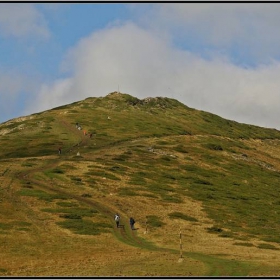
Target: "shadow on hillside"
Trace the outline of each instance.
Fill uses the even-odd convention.
[[[116,228],[120,228],[124,229],[125,227],[125,225],[120,225]],[[131,230],[138,230],[140,228],[134,228]]]

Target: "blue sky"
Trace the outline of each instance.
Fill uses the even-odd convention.
[[[162,3],[133,3],[104,3],[99,4],[95,3],[62,3],[58,4],[22,3],[0,4],[0,123],[13,118],[38,112],[93,96],[104,96],[120,87],[120,91],[140,98],[160,96],[175,98],[190,107],[214,113],[226,118],[241,122],[280,129],[280,113],[278,106],[280,99],[280,3],[186,3],[182,4]]]

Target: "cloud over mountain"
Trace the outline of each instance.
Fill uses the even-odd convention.
[[[85,98],[89,96],[102,96],[119,88],[121,92],[125,92],[141,98],[152,96],[168,96],[179,100],[189,106],[218,114],[229,119],[265,126],[279,126],[279,115],[276,104],[280,101],[279,91],[280,83],[278,78],[280,71],[280,66],[277,62],[267,65],[261,65],[255,68],[243,68],[232,63],[223,56],[217,56],[211,59],[205,59],[189,51],[178,49],[167,39],[149,30],[139,27],[131,22],[123,25],[113,26],[94,33],[82,40],[68,52],[61,67],[68,73],[68,78],[58,80],[52,83],[43,85],[35,103],[38,109],[42,110]]]

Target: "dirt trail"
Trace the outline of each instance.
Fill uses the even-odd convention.
[[[38,188],[42,190],[47,191],[53,192],[57,194],[64,195],[70,198],[90,206],[97,210],[111,221],[114,234],[117,239],[129,245],[133,246],[142,247],[146,247],[142,240],[137,237],[134,233],[131,233],[130,229],[124,226],[128,224],[128,217],[122,214],[121,217],[121,227],[117,228],[113,220],[114,214],[119,211],[111,206],[107,205],[104,200],[101,202],[95,199],[82,197],[50,185],[42,181],[33,178],[32,175],[36,172],[44,171],[45,170],[54,168],[60,163],[60,158],[55,159],[57,160],[53,160],[49,163],[40,168],[36,168],[27,172],[17,174],[17,178],[33,183]]]
[[[46,190],[69,197],[93,207],[105,216],[112,221],[115,213],[120,211],[119,210],[107,205],[104,201],[100,202],[96,200],[91,199],[82,197],[49,185],[48,184],[37,179],[32,178],[32,174],[57,167],[58,165],[64,157],[62,154],[61,156],[51,159],[50,162],[38,168],[34,168],[26,172],[21,172],[16,175],[19,179],[31,182],[43,190]],[[112,222],[114,231],[114,235],[121,241],[133,246],[139,246],[143,245],[143,241],[142,241],[134,234],[130,233],[128,229],[124,225],[120,228],[116,228],[114,222]],[[72,151],[76,148],[86,146],[90,140],[89,136],[85,136],[82,131],[78,130],[72,125],[68,123],[62,118],[58,121],[70,131],[76,135],[81,140],[70,148],[64,150],[63,154],[66,154]],[[122,224],[128,224],[128,217],[122,214]]]
[[[66,120],[61,117],[58,120],[59,123],[66,128],[80,139],[80,141],[76,144],[74,145],[70,148],[64,150],[64,153],[68,153],[74,150],[79,147],[85,146],[89,141],[89,137],[84,136],[82,131],[77,129],[73,125],[68,123]]]

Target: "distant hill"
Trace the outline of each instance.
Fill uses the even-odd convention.
[[[231,121],[210,113],[190,108],[176,100],[163,97],[139,99],[127,94],[114,92],[104,97],[91,98],[35,114],[11,120],[0,124],[0,204],[0,253],[5,262],[0,263],[0,275],[22,276],[27,275],[123,276],[215,276],[279,275],[280,222],[280,131]],[[115,228],[113,217],[116,212],[121,215],[121,223],[125,227]],[[135,217],[137,230],[131,232],[128,222],[130,216]],[[183,252],[179,251],[179,230],[183,231]],[[182,263],[177,261],[181,252],[185,259]]]

